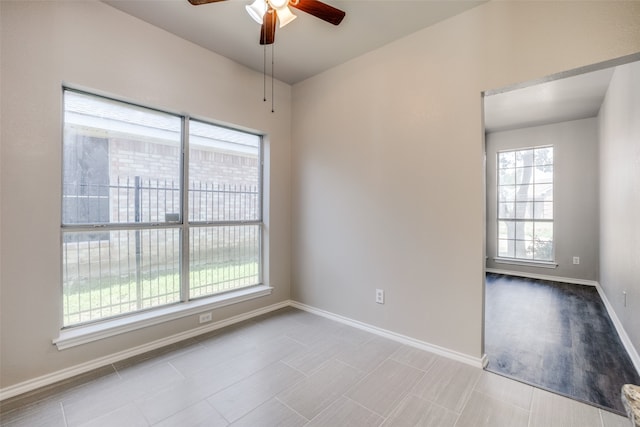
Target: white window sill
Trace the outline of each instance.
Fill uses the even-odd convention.
[[[557,263],[553,261],[543,261],[523,260],[519,259],[505,258],[495,257],[494,262],[501,264],[519,265],[521,266],[538,267],[545,268],[554,269],[558,267]]]
[[[271,294],[273,288],[266,285],[259,285],[211,297],[151,310],[98,323],[61,330],[58,338],[53,341],[58,350],[62,350],[154,325],[221,307],[264,296]]]

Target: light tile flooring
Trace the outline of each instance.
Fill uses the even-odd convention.
[[[26,405],[12,408],[12,402],[5,402],[0,424],[4,426],[87,426],[181,426],[392,426],[591,427],[621,427],[631,425],[625,418],[461,363],[420,350],[299,310],[288,308],[184,343],[180,345],[113,365],[105,375],[86,383],[47,395]]]

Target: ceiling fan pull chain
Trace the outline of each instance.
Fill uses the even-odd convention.
[[[263,102],[267,102],[266,95],[266,75],[267,49],[266,45],[264,45],[263,56]]]
[[[274,113],[274,61],[274,53],[275,55],[274,47],[275,43],[271,45],[271,60],[272,58],[271,65],[271,92],[272,104],[272,108],[271,112]]]

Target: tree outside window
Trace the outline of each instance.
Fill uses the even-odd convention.
[[[498,257],[536,261],[554,261],[553,225],[553,146],[541,146],[519,150],[503,151],[498,153],[497,193],[498,197]]]

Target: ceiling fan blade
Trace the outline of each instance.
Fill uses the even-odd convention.
[[[264,14],[260,37],[260,45],[266,45],[273,44],[275,40],[276,18],[276,11],[270,7],[265,14]]]
[[[187,0],[193,5],[199,5],[213,3],[222,1],[226,1],[224,0]]]
[[[335,25],[339,25],[345,16],[345,12],[322,2],[317,0],[290,0],[289,5],[293,7],[308,13],[318,18]]]

